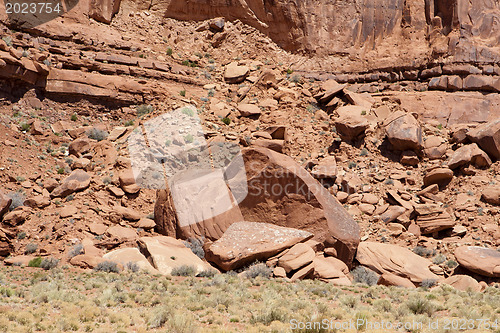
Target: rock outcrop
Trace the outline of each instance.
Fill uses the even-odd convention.
[[[366,266],[380,274],[384,274],[389,273],[406,279],[415,284],[419,284],[425,279],[441,280],[439,276],[431,272],[429,268],[432,264],[432,262],[420,256],[405,248],[400,247],[396,245],[370,242],[360,242],[356,258],[362,265]]]
[[[496,250],[488,248],[473,246],[461,246],[456,249],[454,253],[457,260],[460,265],[471,271],[485,276],[494,277],[500,277],[500,252]]]
[[[235,269],[258,260],[265,260],[296,244],[310,239],[313,235],[309,232],[290,228],[282,227],[266,223],[250,222],[238,222],[232,224],[226,231],[222,237],[210,245],[206,252],[206,259],[226,271]],[[288,268],[293,267],[289,264],[294,260],[290,260],[286,266]]]

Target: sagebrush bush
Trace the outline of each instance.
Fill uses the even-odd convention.
[[[143,105],[139,105],[136,109],[137,115],[138,116],[140,117],[145,115],[154,111],[154,110],[153,106],[144,104]]]
[[[217,270],[213,269],[206,269],[197,274],[197,277],[212,277],[216,275],[218,273]]]
[[[193,253],[197,255],[200,259],[204,259],[205,255],[205,252],[203,248],[204,240],[202,239],[193,238],[189,238],[187,241],[183,241],[186,246],[186,247],[190,248]]]
[[[18,207],[25,205],[24,204],[25,198],[24,194],[18,191],[13,191],[7,194],[7,195],[12,201],[10,206],[9,207],[10,212]]]
[[[105,140],[108,136],[108,132],[104,130],[101,130],[96,128],[92,128],[86,133],[89,138],[94,140],[99,141]]]
[[[58,266],[59,261],[58,259],[51,257],[47,257],[49,258],[45,258],[41,261],[40,268],[42,268],[46,270],[49,270],[54,268]]]
[[[267,266],[266,264],[258,262],[255,262],[246,269],[244,275],[248,278],[255,278],[259,276],[265,278],[270,278],[272,274],[272,269]]]
[[[430,316],[432,315],[434,311],[434,307],[432,303],[428,300],[422,297],[417,296],[408,300],[406,303],[407,308],[414,314],[418,315],[419,314],[426,314]]]
[[[436,251],[434,250],[428,249],[422,246],[416,246],[413,250],[414,253],[420,256],[425,257],[427,258],[435,255],[436,253]]]
[[[421,283],[421,287],[426,288],[430,288],[436,285],[437,284],[437,280],[435,279],[424,279]]]
[[[25,252],[24,252],[27,256],[27,254],[31,254],[37,251],[38,247],[39,246],[35,243],[28,243],[25,248]]]
[[[117,263],[116,263],[112,261],[104,261],[100,263],[93,269],[96,271],[106,272],[109,273],[113,272],[114,273],[119,273],[120,271],[118,267]]]
[[[359,266],[357,267],[351,271],[351,273],[354,278],[354,282],[357,283],[361,283],[369,285],[369,286],[376,285],[379,279],[379,275],[373,271],[363,266]]]
[[[72,258],[76,256],[84,253],[84,248],[82,244],[77,244],[69,251],[68,256],[70,258]]]
[[[194,266],[190,265],[183,265],[175,267],[174,267],[171,272],[171,275],[174,276],[195,276],[196,272],[196,268]]]
[[[433,259],[432,262],[437,265],[444,263],[446,260],[446,256],[442,254],[440,254],[436,255]]]
[[[127,262],[126,267],[126,269],[130,271],[135,273],[139,271],[140,267],[139,266],[136,262]]]

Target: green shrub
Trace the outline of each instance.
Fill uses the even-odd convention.
[[[231,123],[231,119],[227,117],[223,117],[225,118],[222,118],[222,122],[227,125],[229,125]]]
[[[20,128],[21,126],[21,130],[26,132],[30,130],[31,125],[27,123],[23,122],[25,123],[21,123]]]
[[[129,120],[125,122],[124,125],[125,126],[127,127],[132,126],[134,125],[134,121],[133,120]]]
[[[40,267],[42,260],[42,258],[41,257],[37,257],[33,259],[28,263],[28,267]]]
[[[419,255],[420,256],[425,257],[427,258],[435,255],[436,253],[436,251],[434,250],[428,249],[424,247],[420,246],[418,246],[413,249],[413,252]]]
[[[77,121],[78,119],[77,114],[72,114],[70,119],[72,120],[70,121]]]
[[[432,262],[437,265],[441,264],[446,261],[446,256],[442,254],[440,254],[436,255],[433,259]]]
[[[186,95],[186,90],[182,89],[184,90],[182,90],[179,92],[180,96],[185,97]]]
[[[195,276],[196,272],[196,268],[194,266],[188,265],[183,265],[175,267],[174,267],[171,272],[171,275],[176,276]]]
[[[187,143],[192,143],[194,139],[193,135],[189,134],[184,137],[184,141]]]
[[[173,52],[172,48],[168,47],[166,50],[166,54],[170,56],[174,53]]]

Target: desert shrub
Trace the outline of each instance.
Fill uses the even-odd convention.
[[[196,268],[194,266],[190,265],[183,265],[175,267],[174,267],[171,272],[171,275],[176,276],[195,276],[196,272]]]
[[[71,117],[71,121],[77,121],[78,119],[77,114],[72,114]]]
[[[72,258],[76,256],[84,253],[84,249],[82,244],[78,244],[74,246],[70,252],[69,250],[68,257],[71,258]]]
[[[193,238],[189,238],[186,242],[185,240],[184,243],[187,247],[191,249],[191,251],[201,259],[204,259],[205,255],[205,252],[203,248],[204,240],[202,239]]]
[[[104,261],[100,263],[93,269],[96,271],[106,272],[109,273],[113,272],[114,273],[119,273],[120,270],[119,269],[117,263],[116,263],[112,261]]]
[[[28,267],[40,267],[42,260],[42,258],[41,257],[37,257],[33,259],[28,263]]]
[[[428,249],[422,246],[418,246],[413,249],[413,251],[414,253],[420,256],[425,257],[427,258],[432,256],[435,255],[435,250]]]
[[[354,282],[357,283],[361,283],[369,285],[369,286],[376,285],[379,279],[379,275],[373,271],[363,266],[359,266],[357,267],[351,271],[351,273],[354,278]]]
[[[436,255],[433,259],[432,262],[437,265],[441,264],[446,261],[446,256],[442,254],[440,254]]]
[[[25,238],[26,238],[26,234],[24,231],[19,233],[18,232],[17,239],[21,240]]]
[[[186,93],[186,90],[182,89],[184,90],[182,90],[179,92],[180,96],[185,97]]]
[[[428,300],[418,296],[410,299],[406,302],[406,306],[412,313],[417,315],[419,314],[423,314],[432,315],[434,311],[434,307],[432,303]]]
[[[31,125],[27,123],[21,123],[20,128],[21,126],[21,130],[26,132],[30,130]]]
[[[134,125],[134,121],[133,120],[129,120],[125,122],[124,125],[125,126],[127,127],[132,126]]]
[[[11,297],[14,293],[15,292],[11,289],[6,287],[0,287],[0,295],[4,296],[5,297]]]
[[[223,117],[225,118],[222,118],[222,122],[227,125],[229,125],[231,123],[231,119],[227,117]]]
[[[256,262],[251,265],[245,270],[245,276],[248,278],[255,278],[259,276],[265,278],[270,278],[272,274],[272,269],[267,266],[266,264],[258,262]]]
[[[7,195],[12,201],[11,205],[9,207],[10,212],[18,207],[25,205],[24,204],[25,198],[24,194],[19,191],[14,191],[7,194]]]
[[[92,128],[86,133],[89,138],[94,140],[99,141],[105,140],[108,136],[108,132],[104,130],[101,130],[96,128]]]
[[[191,134],[186,134],[188,135],[184,136],[184,141],[187,143],[192,143],[194,139],[193,135]]]
[[[172,48],[168,47],[166,50],[166,54],[170,56],[174,53],[173,52]]]
[[[153,106],[144,104],[142,105],[140,105],[136,108],[137,116],[141,117],[154,111],[154,110]]]
[[[169,308],[163,307],[157,307],[152,311],[148,321],[149,327],[150,328],[159,328],[163,326],[168,321],[171,316],[171,312]]]
[[[49,270],[58,266],[59,260],[55,258],[49,257],[47,258],[45,258],[41,261],[40,268],[42,268],[46,270]]]
[[[135,262],[127,262],[126,267],[126,269],[134,273],[138,272],[140,268],[138,264]]]
[[[27,254],[31,254],[37,251],[38,247],[39,246],[35,243],[30,243],[26,245],[25,252],[24,252],[27,256]]]
[[[451,259],[447,261],[445,265],[449,268],[453,269],[454,268],[458,266],[458,263],[454,260]]]
[[[197,274],[197,277],[213,277],[218,273],[217,270],[209,268],[210,269],[206,269]]]
[[[437,284],[437,280],[433,279],[424,279],[421,283],[421,287],[426,288],[430,288],[436,285]]]

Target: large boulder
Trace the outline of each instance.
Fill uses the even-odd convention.
[[[426,173],[423,179],[424,187],[425,187],[429,186],[433,184],[437,184],[440,188],[444,187],[450,183],[453,178],[454,175],[452,170],[446,167],[439,167],[430,170]]]
[[[186,247],[182,241],[166,236],[157,236],[155,237],[143,237],[138,240],[138,244],[141,251],[152,265],[162,274],[167,275],[171,274],[173,268],[174,268],[186,265],[194,267],[197,273],[210,268],[210,266],[193,253],[190,249]]]
[[[493,249],[475,246],[461,246],[455,250],[454,254],[459,264],[469,270],[478,274],[491,277],[500,277],[500,252]]]
[[[406,150],[412,150],[416,151],[421,149],[423,144],[422,135],[422,130],[416,118],[412,114],[401,111],[397,111],[390,116],[384,123],[386,124],[385,129],[388,139],[396,151],[397,150],[403,151]]]
[[[13,246],[7,233],[1,228],[0,229],[0,255],[1,257],[5,257],[9,255],[13,250]]]
[[[447,284],[457,289],[462,291],[466,291],[471,290],[477,292],[481,291],[481,286],[478,281],[471,277],[467,275],[454,275],[449,277],[442,281],[442,283]]]
[[[471,141],[476,143],[486,152],[495,159],[500,159],[500,119],[487,123],[478,127],[467,132],[467,136]]]
[[[284,255],[279,258],[278,262],[278,266],[283,267],[287,273],[307,265],[311,263],[315,257],[315,253],[313,249],[309,245],[302,243],[298,243],[289,249]]]
[[[490,186],[484,189],[483,189],[481,197],[482,200],[493,205],[500,205],[500,186]]]
[[[331,283],[337,285],[351,285],[352,283],[350,279],[346,276],[349,272],[347,265],[343,262],[333,257],[316,256],[313,261],[314,267],[313,277],[317,278],[323,281]]]
[[[362,265],[366,266],[380,274],[393,274],[397,276],[405,278],[415,284],[419,284],[426,279],[440,280],[439,276],[431,272],[429,268],[432,264],[431,261],[418,255],[407,249],[396,245],[371,242],[360,242],[356,258]]]
[[[0,191],[0,222],[5,213],[6,214],[9,210],[9,208],[12,202],[12,199],[7,196],[1,189]]]
[[[232,62],[225,67],[224,78],[224,80],[228,83],[234,83],[232,84],[240,83],[244,81],[248,75],[250,70],[249,67],[245,66],[239,66],[237,62]]]
[[[214,263],[220,268],[226,271],[236,269],[258,260],[265,260],[298,243],[303,242],[313,237],[311,233],[306,231],[277,226],[272,224],[253,222],[238,222],[232,224],[226,231],[222,237],[210,245],[206,252],[206,259]]]
[[[102,23],[110,24],[114,15],[119,11],[121,0],[90,0],[89,17],[90,17],[99,22],[104,22]]]
[[[360,237],[359,226],[338,201],[315,179],[303,168],[291,158],[285,155],[263,148],[255,148],[243,149],[243,156],[248,182],[248,194],[239,206],[246,221],[264,221],[281,226],[309,231],[314,234],[314,239],[325,244],[325,247],[334,247],[337,252],[337,257],[348,265],[352,262]]]
[[[52,198],[61,197],[65,197],[75,192],[83,190],[89,187],[90,183],[91,177],[88,173],[80,169],[75,169],[62,183],[62,184],[57,187],[52,191],[50,195]]]
[[[368,120],[362,115],[359,109],[363,109],[366,113],[366,111],[362,108],[355,106],[346,106],[339,108],[338,112],[341,116],[335,120],[335,125],[337,132],[343,140],[349,141],[357,138],[363,136],[366,130],[369,126]]]
[[[451,169],[455,169],[466,165],[471,164],[477,167],[486,167],[490,166],[492,162],[488,155],[484,151],[480,149],[476,143],[473,143],[468,145],[464,145],[455,151],[448,161],[448,167]]]
[[[127,264],[132,263],[136,264],[140,269],[148,272],[154,274],[159,274],[159,271],[154,268],[144,255],[140,252],[138,248],[122,248],[106,253],[103,257],[103,259],[111,261],[118,263],[127,268]]]

